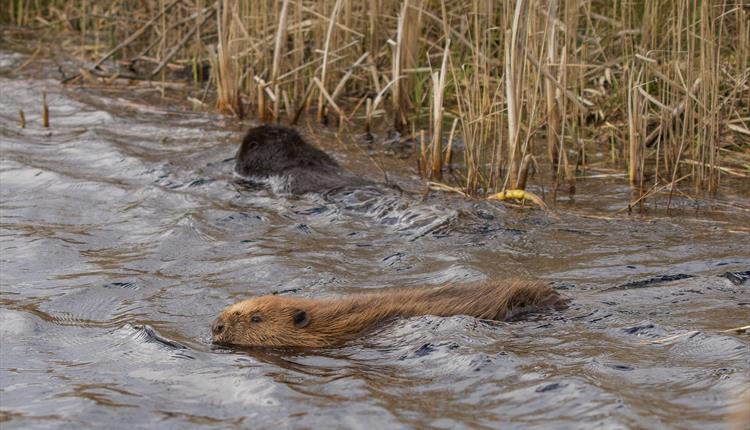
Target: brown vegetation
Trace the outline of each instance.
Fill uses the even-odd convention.
[[[310,111],[323,123],[332,119],[352,131],[391,126],[420,138],[417,150],[422,175],[440,181],[447,166],[462,160],[450,177],[453,187],[469,195],[485,195],[525,187],[530,167],[551,169],[539,179],[553,177],[554,189],[565,182],[571,193],[590,152],[609,153],[615,166],[625,170],[640,202],[648,193],[681,191],[676,187],[692,183],[692,190],[717,190],[722,176],[750,177],[750,10],[747,1],[672,0],[655,2],[615,2],[592,0],[473,1],[433,0],[298,0],[220,1],[112,0],[93,2],[0,0],[0,20],[20,26],[33,26],[80,35],[79,55],[94,66],[104,66],[109,58],[146,68],[145,78],[164,78],[167,66],[189,65],[198,84],[205,64],[210,63],[218,110],[239,117],[251,112],[262,121],[296,120],[301,112]],[[463,139],[463,157],[452,156],[453,142]],[[546,160],[535,160],[546,151]]]

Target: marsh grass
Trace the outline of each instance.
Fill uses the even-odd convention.
[[[0,21],[17,26],[29,26],[78,39],[76,54],[94,69],[98,67],[115,76],[117,62],[146,65],[143,79],[166,79],[169,67],[190,66],[197,87],[202,80],[200,64],[211,63],[211,88],[219,111],[240,117],[251,114],[262,121],[297,121],[303,113],[327,124],[332,114],[339,126],[369,132],[391,127],[416,138],[420,174],[434,181],[448,180],[444,189],[459,189],[467,195],[491,195],[528,186],[551,185],[553,198],[564,183],[569,193],[575,192],[577,176],[588,168],[588,152],[608,153],[609,162],[626,173],[635,191],[631,203],[640,202],[656,191],[674,193],[692,183],[691,192],[716,191],[723,176],[750,177],[750,6],[747,1],[668,0],[657,2],[610,2],[594,0],[463,1],[453,0],[259,0],[250,2],[234,0],[108,0],[97,2],[50,0],[0,0]]]

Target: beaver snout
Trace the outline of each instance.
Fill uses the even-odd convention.
[[[224,322],[219,319],[218,319],[213,322],[212,327],[212,342],[217,343],[220,341],[221,336],[224,332],[225,330],[225,326]]]

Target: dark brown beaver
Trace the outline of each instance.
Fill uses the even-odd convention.
[[[248,130],[235,156],[235,172],[243,178],[253,181],[271,181],[279,190],[293,194],[302,194],[310,192],[320,192],[344,186],[360,186],[369,182],[343,169],[327,154],[306,142],[293,128],[276,125],[262,125]]]
[[[515,280],[477,283],[464,285],[389,291],[369,294],[357,294],[340,298],[326,299],[314,299],[274,296],[265,296],[249,299],[230,306],[223,310],[212,326],[213,343],[252,346],[283,347],[327,347],[340,345],[382,322],[395,318],[423,315],[447,316],[464,315],[493,320],[506,320],[521,313],[531,312],[551,308],[563,308],[568,302],[550,287],[538,281]]]

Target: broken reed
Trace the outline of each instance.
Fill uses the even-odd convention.
[[[333,114],[341,127],[371,129],[389,126],[420,137],[420,169],[425,176],[440,180],[445,167],[459,159],[464,162],[451,178],[469,195],[526,186],[529,165],[549,166],[555,189],[564,180],[573,191],[577,169],[584,168],[586,151],[611,151],[615,163],[625,169],[636,190],[673,184],[688,174],[697,189],[716,190],[722,172],[741,174],[748,172],[723,167],[721,162],[747,150],[749,81],[750,1],[667,0],[658,2],[621,2],[573,0],[460,1],[454,0],[261,0],[249,2],[236,0],[108,0],[97,2],[2,0],[0,19],[18,25],[31,25],[80,33],[80,56],[92,62],[106,58],[134,61],[163,78],[166,65],[210,63],[218,108],[228,114],[242,116],[251,111],[262,121],[295,121],[307,110],[323,123]],[[451,126],[447,146],[463,139],[463,157],[455,157],[443,146],[447,120]]]
[[[42,126],[45,128],[49,128],[49,109],[47,101],[47,94],[45,90],[42,94]]]

